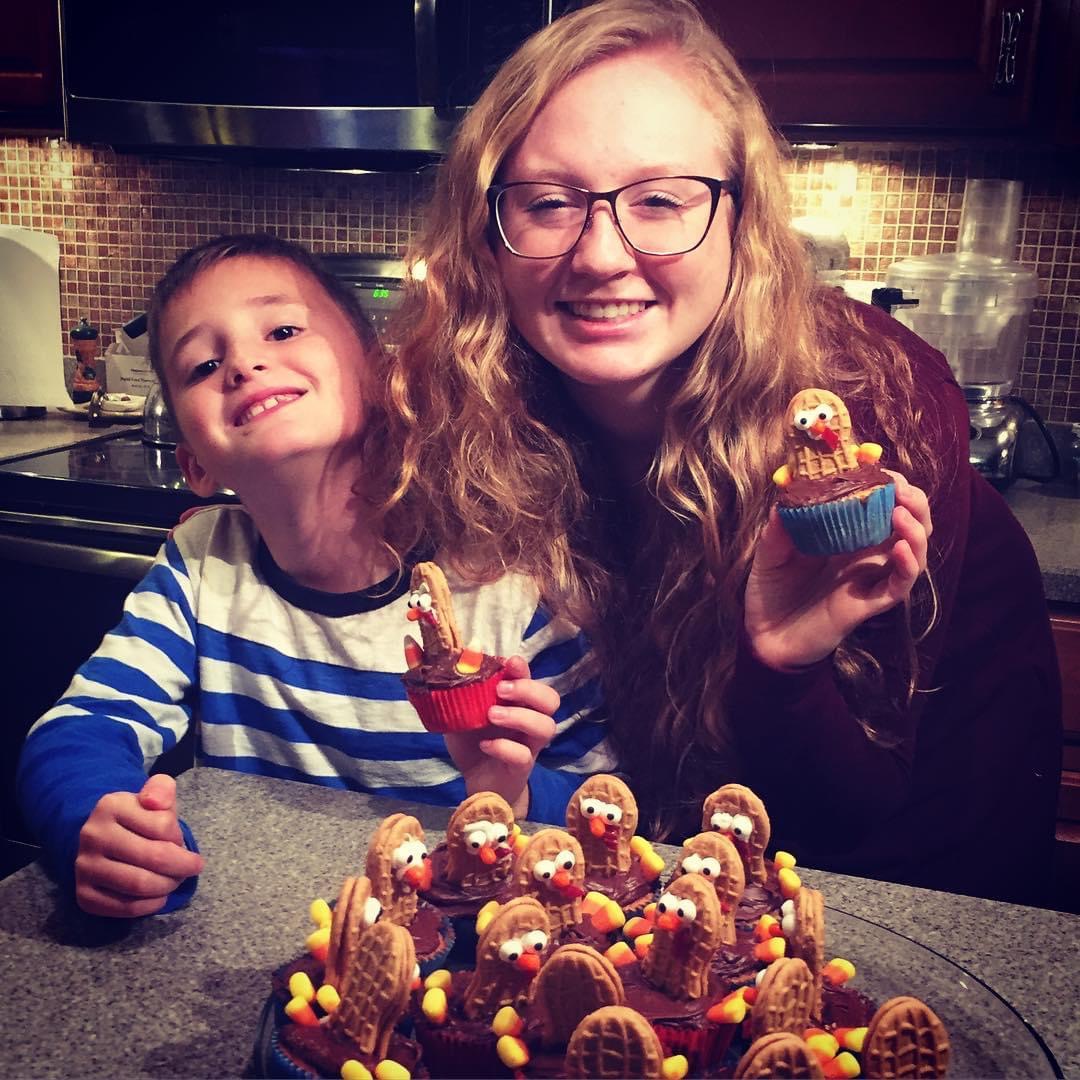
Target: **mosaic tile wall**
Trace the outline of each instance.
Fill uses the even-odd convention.
[[[412,175],[341,176],[194,164],[115,154],[109,150],[74,146],[55,139],[0,139],[0,222],[53,232],[60,238],[62,324],[69,328],[83,315],[107,332],[142,310],[153,284],[175,256],[190,245],[223,232],[268,229],[308,244],[314,251],[400,252],[420,220],[425,180]],[[795,215],[826,215],[840,223],[850,243],[849,277],[880,281],[891,262],[906,256],[954,250],[965,182],[969,176],[1023,180],[1018,258],[1039,275],[1039,287],[1017,388],[1048,420],[1080,423],[1080,180],[1066,158],[1049,152],[1029,153],[922,147],[895,148],[853,146],[794,150],[789,171]]]

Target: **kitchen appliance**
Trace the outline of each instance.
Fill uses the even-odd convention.
[[[141,0],[61,0],[66,136],[82,143],[105,142],[121,149],[164,148],[190,156],[238,159],[315,168],[415,169],[438,159],[460,117],[505,58],[521,43],[567,6],[566,0],[383,0],[379,3],[340,3],[335,0],[313,0],[297,5],[241,0],[192,0],[180,5],[147,4]]]
[[[151,566],[155,554],[185,510],[215,502],[236,502],[235,496],[222,493],[207,501],[189,490],[171,450],[144,445],[136,428],[62,448],[0,463],[0,581],[10,633],[5,642],[5,721],[0,727],[0,839],[26,842],[13,797],[14,769],[22,739],[33,722],[60,697],[73,673],[119,620],[126,595]],[[182,767],[190,753],[190,742],[157,764],[167,771]]]
[[[1027,473],[1018,453],[1021,431],[1030,420],[1043,438],[1056,476],[1057,451],[1036,410],[1012,392],[1026,342],[1033,301],[1038,291],[1037,274],[1014,260],[1022,187],[1018,181],[975,179],[966,183],[956,252],[902,259],[887,269],[885,302],[896,318],[945,355],[968,401],[970,420],[970,462],[990,480],[1002,486]],[[1033,479],[1053,478],[1041,470]]]
[[[147,393],[143,409],[143,442],[149,445],[170,449],[175,448],[179,440],[179,433],[159,384],[155,383]]]
[[[0,347],[0,420],[45,419],[47,406],[58,406],[71,401],[64,382],[63,339],[61,328],[59,278],[59,239],[52,233],[0,224],[0,327],[3,333]]]

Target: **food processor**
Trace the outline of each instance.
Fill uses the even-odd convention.
[[[1012,391],[1024,350],[1033,303],[1038,291],[1037,274],[1014,260],[1022,187],[1019,181],[972,179],[966,183],[956,252],[903,259],[890,266],[885,277],[894,316],[945,355],[967,399],[971,424],[970,460],[974,466],[996,484],[1005,485],[1017,476],[1017,451],[1021,427],[1030,417],[1052,446],[1052,442],[1035,410]]]

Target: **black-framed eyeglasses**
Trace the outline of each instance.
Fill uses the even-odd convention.
[[[595,202],[606,202],[611,208],[614,222],[625,242],[640,254],[664,256],[684,254],[698,247],[704,240],[715,217],[720,198],[726,192],[738,198],[738,182],[699,176],[669,176],[644,179],[606,192],[595,192],[570,185],[543,181],[518,181],[490,186],[487,191],[490,215],[507,250],[523,258],[553,259],[571,252],[589,227]]]

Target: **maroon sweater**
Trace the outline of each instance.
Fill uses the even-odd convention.
[[[881,311],[862,309],[871,326],[901,342],[911,361],[925,418],[922,430],[941,462],[940,485],[931,498],[933,525],[929,566],[941,603],[937,623],[918,648],[920,689],[895,730],[900,744],[890,749],[869,740],[842,697],[828,660],[797,674],[780,674],[762,665],[744,647],[738,659],[731,700],[739,747],[748,766],[746,781],[763,798],[772,822],[772,849],[788,849],[806,866],[950,891],[1036,904],[1045,901],[1050,874],[1062,743],[1060,681],[1040,573],[1031,544],[1001,496],[968,465],[968,416],[964,399],[942,355]],[[867,402],[847,399],[857,437],[884,445],[883,465],[896,459]],[[874,655],[890,655],[885,644]]]

